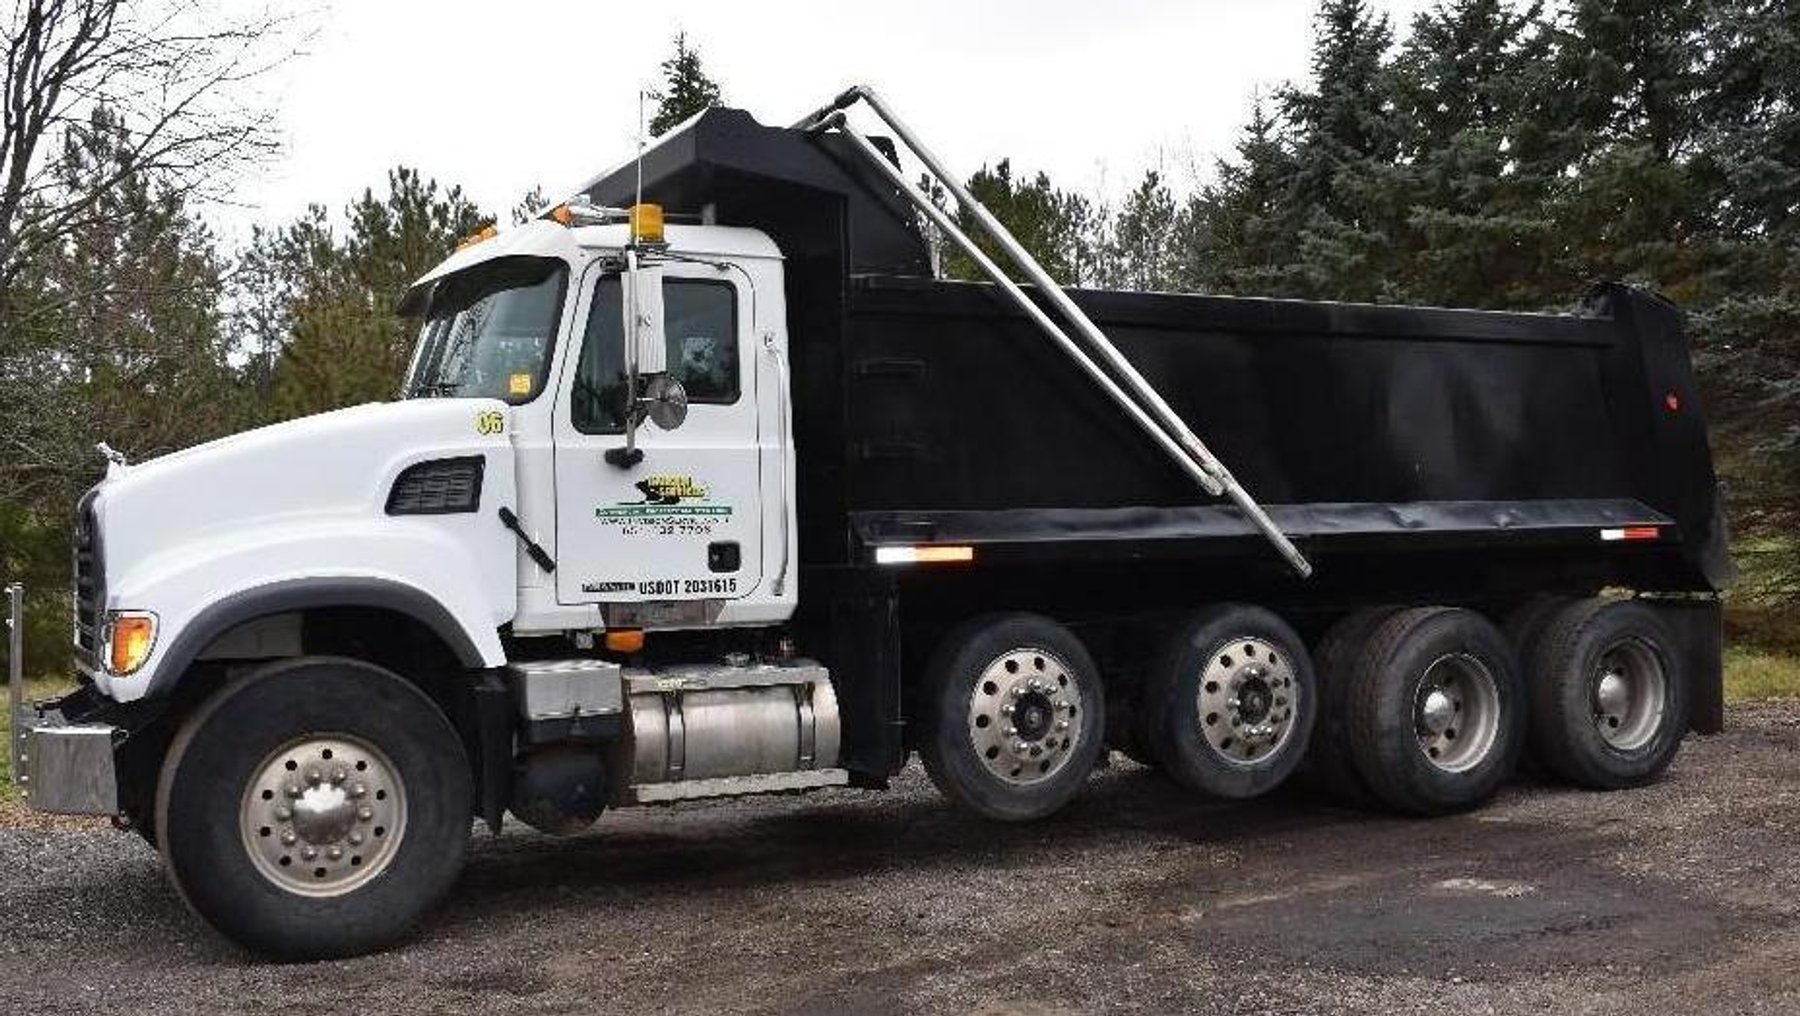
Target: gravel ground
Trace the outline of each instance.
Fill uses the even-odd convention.
[[[1691,739],[1665,781],[1647,790],[1601,795],[1522,783],[1480,813],[1429,822],[1345,812],[1297,792],[1250,805],[1195,802],[1133,764],[1117,761],[1068,812],[1035,827],[995,827],[950,813],[915,769],[886,794],[847,792],[608,814],[590,834],[561,842],[510,829],[498,839],[479,833],[462,887],[415,941],[379,956],[311,966],[260,964],[213,935],[187,913],[136,836],[70,825],[0,830],[0,1011],[14,1012],[672,1012],[739,1013],[1424,1012],[1689,1013],[1800,1012],[1800,702],[1735,709],[1726,735]]]

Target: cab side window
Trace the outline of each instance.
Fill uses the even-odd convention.
[[[740,397],[740,381],[735,290],[729,282],[701,279],[665,278],[663,291],[667,362],[670,376],[682,382],[691,404],[732,404]],[[592,434],[621,433],[626,402],[621,280],[617,275],[604,278],[597,284],[581,350],[572,395],[572,422],[578,431]]]

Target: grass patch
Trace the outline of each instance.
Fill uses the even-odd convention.
[[[1800,697],[1800,657],[1743,646],[1730,646],[1725,651],[1725,697],[1727,702],[1734,703],[1780,698]]]

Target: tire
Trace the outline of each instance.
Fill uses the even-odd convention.
[[[1379,804],[1356,770],[1349,747],[1347,693],[1353,667],[1376,628],[1401,608],[1379,606],[1356,609],[1333,624],[1314,649],[1313,662],[1319,690],[1320,710],[1301,776],[1309,786],[1353,807],[1367,808]]]
[[[1528,685],[1531,683],[1531,669],[1537,643],[1547,625],[1557,614],[1578,601],[1570,597],[1547,593],[1534,596],[1508,613],[1501,627],[1513,646],[1522,667],[1522,674]]]
[[[1489,799],[1513,771],[1523,741],[1527,705],[1515,655],[1505,636],[1489,621],[1470,610],[1429,606],[1393,613],[1374,629],[1353,668],[1347,689],[1349,754],[1366,785],[1382,802],[1399,811],[1428,815],[1469,809]]]
[[[1673,631],[1653,608],[1639,602],[1586,600],[1564,606],[1547,624],[1531,658],[1532,747],[1547,768],[1565,780],[1586,788],[1606,790],[1638,786],[1656,779],[1673,759],[1688,726],[1688,681]]]
[[[1104,746],[1104,692],[1095,665],[1080,641],[1062,625],[1038,615],[1011,613],[978,618],[950,632],[934,652],[926,673],[926,729],[920,749],[927,773],[943,795],[959,807],[996,821],[1019,822],[1042,818],[1063,807],[1082,789]]]
[[[440,709],[418,689],[389,671],[355,660],[314,657],[273,663],[219,690],[182,725],[163,764],[155,801],[162,858],[176,887],[192,910],[226,936],[255,951],[288,960],[352,956],[381,948],[401,937],[451,886],[463,866],[472,817],[469,766],[460,741]]]
[[[1146,684],[1144,705],[1150,745],[1163,770],[1186,788],[1224,798],[1247,799],[1269,792],[1288,778],[1304,758],[1319,705],[1311,658],[1302,640],[1281,618],[1259,607],[1227,604],[1204,609],[1171,635]]]

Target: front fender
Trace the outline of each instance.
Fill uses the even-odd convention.
[[[153,611],[158,619],[156,643],[148,660],[136,673],[125,677],[95,676],[101,691],[122,702],[166,694],[201,651],[221,633],[242,622],[277,613],[329,606],[378,607],[402,612],[431,627],[469,668],[501,666],[506,660],[497,629],[517,612],[513,549],[498,522],[486,514],[383,519],[374,526],[352,520],[296,520],[223,534],[217,540],[184,544],[149,558],[120,577],[107,594],[114,608]]]

